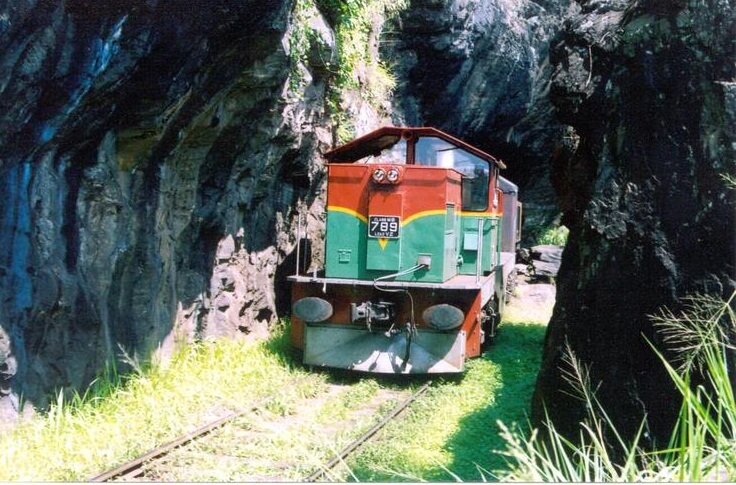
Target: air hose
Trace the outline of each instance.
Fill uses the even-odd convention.
[[[406,351],[402,365],[404,369],[408,363],[410,357],[413,338],[417,333],[417,328],[415,323],[413,298],[407,289],[394,289],[382,288],[378,286],[377,282],[410,274],[424,268],[429,267],[425,264],[421,263],[396,273],[382,276],[374,279],[374,288],[380,291],[399,293],[405,293],[408,297],[410,301],[410,320],[407,324],[407,340]]]

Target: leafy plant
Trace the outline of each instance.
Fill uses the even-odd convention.
[[[316,6],[324,15],[334,29],[338,54],[338,62],[334,67],[328,94],[327,106],[340,143],[347,141],[355,136],[354,127],[351,121],[353,114],[349,112],[347,98],[357,97],[379,111],[395,87],[395,79],[385,64],[380,60],[378,47],[382,26],[386,19],[395,15],[407,6],[408,0],[316,0]],[[302,3],[308,0],[297,0]]]
[[[569,235],[569,229],[563,225],[559,225],[561,226],[551,227],[539,237],[538,244],[543,245],[550,245],[565,246]]]

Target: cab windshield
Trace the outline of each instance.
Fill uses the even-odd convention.
[[[414,149],[414,164],[419,165],[453,169],[462,174],[462,198],[463,210],[472,211],[484,211],[488,209],[490,170],[489,162],[439,137],[427,136],[420,136],[416,141]],[[359,159],[361,163],[403,164],[408,163],[408,144],[406,140],[398,137],[385,137],[381,139],[383,147],[372,154]]]
[[[407,141],[401,138],[399,138],[394,144],[384,149],[378,154],[371,155],[364,160],[365,163],[404,164],[407,162]]]
[[[476,211],[487,210],[490,173],[490,168],[488,162],[446,141],[436,137],[421,137],[417,140],[415,156],[416,164],[426,166],[435,166],[445,168],[451,168],[462,174],[462,198],[463,210]]]

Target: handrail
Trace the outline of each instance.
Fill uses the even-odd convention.
[[[478,223],[478,236],[477,251],[476,274],[476,283],[479,283],[481,278],[482,272],[483,245],[483,234],[485,219],[479,216]]]
[[[297,241],[296,254],[296,264],[295,275],[298,276],[300,275],[300,267],[299,269],[300,261],[301,234],[302,230],[301,231],[302,221],[302,214],[300,210],[299,212],[298,219],[298,223],[296,237]]]

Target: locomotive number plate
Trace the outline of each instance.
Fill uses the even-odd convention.
[[[399,238],[400,226],[400,217],[396,216],[378,215],[369,215],[368,237],[375,238]]]

